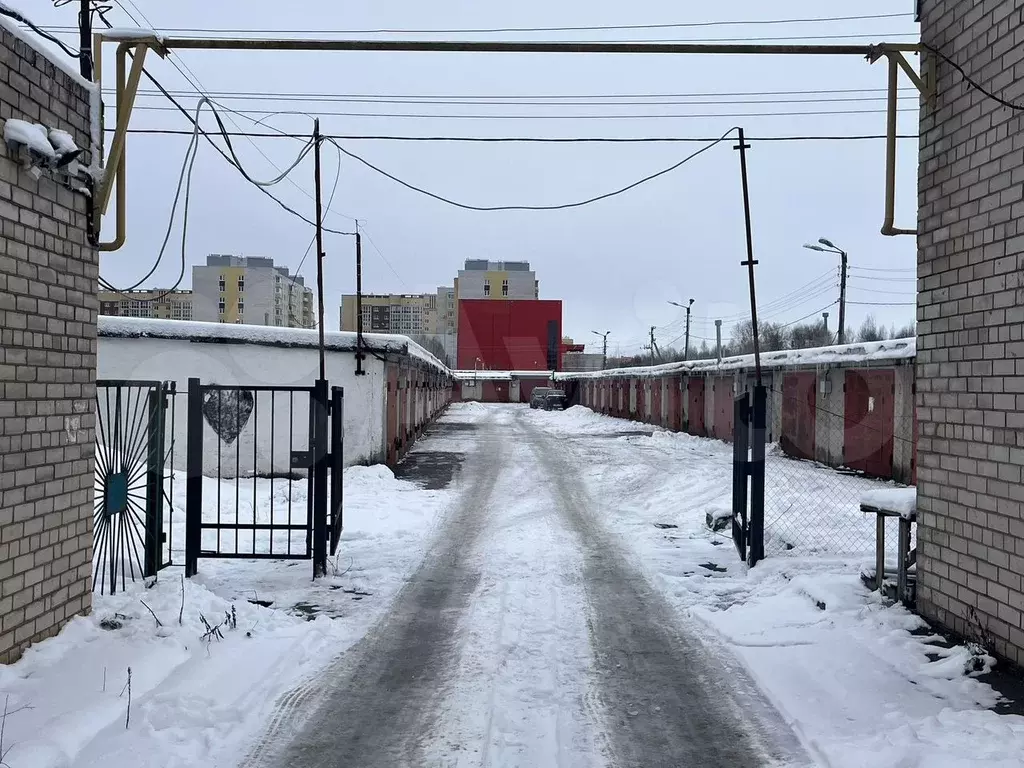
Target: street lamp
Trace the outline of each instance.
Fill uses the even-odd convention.
[[[804,244],[804,248],[811,250],[839,255],[841,260],[841,272],[838,340],[839,344],[845,344],[845,319],[846,297],[846,286],[848,267],[848,253],[834,245],[831,241],[825,238],[819,238],[818,243],[814,244]]]
[[[603,333],[596,331],[591,332],[603,338],[603,342],[602,363],[602,370],[605,370],[607,367],[607,338],[611,332],[610,330]]]
[[[692,297],[685,306],[674,301],[670,301],[667,303],[686,310],[686,326],[685,333],[684,356],[684,361],[688,360],[689,354],[690,322],[692,304],[696,301]]]

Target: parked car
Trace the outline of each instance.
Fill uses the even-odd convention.
[[[565,410],[566,406],[566,397],[563,391],[555,389],[551,389],[546,393],[544,406],[545,410]]]
[[[545,395],[552,390],[548,387],[535,387],[532,391],[529,403],[531,409],[544,408],[545,406]]]

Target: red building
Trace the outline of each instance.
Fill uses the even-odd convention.
[[[520,300],[467,299],[458,301],[457,368],[465,370],[481,369],[498,370],[557,370],[561,368],[562,302],[558,300]]]

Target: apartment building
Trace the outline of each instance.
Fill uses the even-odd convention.
[[[137,289],[124,291],[99,291],[99,315],[141,318],[151,318],[181,320],[193,320],[193,294],[191,290]]]
[[[389,333],[408,335],[435,335],[438,331],[437,294],[363,294],[361,305],[364,332]],[[357,331],[358,304],[356,295],[343,295],[340,314],[340,330],[345,331]]]
[[[511,261],[497,262],[475,259],[467,259],[462,270],[458,272],[454,287],[454,297],[456,301],[464,299],[485,299],[506,300],[539,299],[539,284],[535,272],[531,270],[529,262],[523,261]]]
[[[315,326],[313,293],[301,276],[290,274],[288,268],[277,266],[271,258],[238,256],[223,254],[212,254],[207,257],[206,266],[193,266],[193,312],[195,320],[258,325],[311,328]]]

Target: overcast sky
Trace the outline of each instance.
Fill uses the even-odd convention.
[[[183,52],[178,57],[211,92],[351,94],[404,97],[620,96],[634,94],[756,94],[654,99],[677,103],[617,106],[404,104],[285,101],[279,97],[223,101],[234,109],[320,113],[323,133],[345,135],[613,137],[717,137],[739,124],[752,136],[883,135],[885,68],[854,57],[755,57],[364,53]],[[636,352],[654,324],[660,345],[681,344],[682,312],[667,303],[695,298],[693,337],[713,338],[715,317],[734,318],[747,310],[748,293],[738,157],[729,140],[677,170],[618,197],[564,212],[476,212],[461,210],[401,187],[351,159],[345,159],[327,226],[349,230],[357,217],[374,243],[364,249],[364,291],[423,292],[451,282],[465,258],[528,259],[539,276],[542,298],[564,300],[564,332],[577,340],[600,344],[590,331],[611,331],[609,352]],[[856,327],[869,312],[886,325],[913,321],[915,238],[885,238],[879,232],[883,216],[884,141],[753,143],[749,164],[759,302],[767,319],[790,323],[838,299],[838,258],[802,249],[802,244],[826,236],[851,254],[849,326]],[[125,0],[124,8],[158,28],[313,30],[438,29],[664,24],[907,13],[904,17],[872,20],[602,31],[460,35],[482,39],[693,40],[710,38],[809,37],[795,42],[881,41],[911,41],[917,32],[911,1],[863,0],[855,5],[791,0],[718,4],[641,0],[627,4],[602,0],[500,4],[469,2],[240,2]],[[562,204],[614,190],[679,161],[702,144],[468,144],[346,140],[345,148],[412,184],[473,205]],[[268,256],[294,270],[310,242],[312,229],[265,198],[203,142],[194,174],[187,245],[187,265],[201,263],[210,252]],[[127,246],[101,256],[101,273],[115,285],[129,285],[148,271],[160,246],[188,136],[132,135],[128,148],[129,214]],[[327,235],[327,328],[336,328],[339,295],[355,291],[353,238]],[[898,173],[896,226],[913,227],[916,220],[916,141],[903,140]],[[312,157],[274,194],[312,218]],[[23,0],[22,7],[38,24],[73,25],[76,10]],[[189,124],[173,111],[137,109],[132,127],[183,129]],[[235,142],[249,172],[264,179],[277,173],[246,138]],[[256,139],[260,149],[284,167],[302,146],[288,139]],[[180,251],[171,245],[151,284],[167,287],[179,275]],[[151,58],[150,69],[170,90],[191,89],[171,63]],[[268,124],[291,133],[309,133],[312,121],[304,115],[277,115]],[[490,119],[352,117],[355,112],[498,116]],[[907,90],[900,132],[916,133],[916,94]],[[338,152],[325,147],[325,183],[329,191],[338,165]],[[754,116],[749,113],[855,111],[865,114]],[[119,7],[109,15],[117,27],[134,25]],[[138,107],[168,107],[163,97],[144,96]],[[312,255],[300,270],[310,285],[316,284]],[[820,277],[822,281],[782,302],[776,301]],[[257,131],[250,119],[231,117],[238,127]],[[716,115],[712,117],[636,117],[636,115]],[[539,115],[576,115],[571,119],[541,119]],[[827,91],[778,96],[777,91]]]

